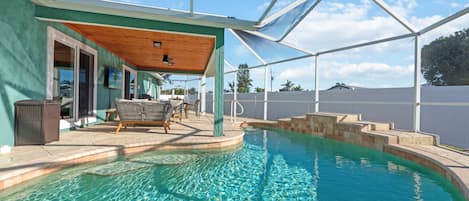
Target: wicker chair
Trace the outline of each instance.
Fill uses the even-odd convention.
[[[169,131],[167,131],[170,127],[169,121],[172,113],[172,109],[171,104],[167,103],[148,101],[140,101],[120,100],[116,100],[116,108],[119,115],[120,119],[116,132],[117,134],[123,126],[125,128],[129,125],[146,125],[163,126],[166,134]]]

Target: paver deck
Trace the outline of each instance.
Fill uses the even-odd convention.
[[[60,141],[54,142],[46,145],[24,146],[19,146],[13,147],[11,154],[0,155],[0,190],[2,189],[44,174],[60,169],[61,166],[81,163],[115,156],[121,154],[130,154],[149,150],[178,149],[201,149],[222,148],[238,146],[242,144],[243,132],[239,125],[232,124],[226,119],[224,126],[224,137],[213,137],[213,118],[209,115],[198,118],[191,115],[189,119],[185,119],[180,123],[171,122],[171,128],[166,135],[162,127],[130,127],[121,130],[120,134],[115,134],[116,122],[102,124],[63,133],[60,136]]]

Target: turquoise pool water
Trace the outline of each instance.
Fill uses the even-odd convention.
[[[244,146],[237,150],[221,152],[152,152],[105,162],[89,164],[65,169],[51,175],[8,189],[0,194],[0,200],[177,200],[289,200],[360,201],[439,201],[464,200],[461,194],[445,179],[432,171],[408,161],[384,153],[361,147],[316,137],[292,133],[281,133],[274,131],[255,130],[246,132]]]

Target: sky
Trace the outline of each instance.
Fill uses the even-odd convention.
[[[323,0],[285,39],[284,41],[313,52],[323,51],[408,33],[406,29],[380,8],[372,0]],[[413,37],[400,40],[329,54],[322,55],[318,58],[319,74],[319,89],[326,89],[338,82],[360,87],[375,88],[413,87],[414,43]],[[411,25],[419,30],[452,14],[469,6],[469,0],[384,0],[392,9],[407,20]],[[194,11],[199,12],[229,16],[247,20],[257,21],[271,1],[269,0],[194,0]],[[269,66],[269,72],[274,78],[272,85],[274,91],[278,90],[282,84],[289,80],[305,89],[314,89],[314,58],[309,58],[281,64]],[[261,64],[254,55],[235,38],[230,31],[225,31],[225,59],[236,67],[240,64],[246,63],[250,66]],[[446,36],[464,28],[469,28],[469,16],[466,15],[446,25],[425,34],[421,38],[421,47],[442,36]],[[189,10],[190,0],[112,0],[121,2],[183,10]],[[264,68],[250,70],[254,87],[264,87]],[[295,0],[278,0],[271,15]],[[234,75],[229,73],[225,77],[225,89],[229,88],[228,83],[233,81]],[[261,51],[260,56],[268,57],[272,54],[281,52],[276,50]],[[173,79],[193,79],[198,77],[190,76],[173,76]],[[190,81],[187,86],[197,88],[198,81]],[[211,77],[207,82],[208,91],[213,88]],[[184,87],[184,82],[175,82],[173,86]],[[230,67],[225,64],[225,71],[231,71]],[[171,87],[166,84],[165,88]]]

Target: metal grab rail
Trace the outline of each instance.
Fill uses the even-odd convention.
[[[241,110],[241,112],[240,113],[236,113],[236,115],[240,115],[244,114],[244,106],[238,101],[235,102],[239,105],[239,106]]]
[[[236,100],[232,100],[230,106],[231,106],[230,113],[230,121],[235,122],[236,122],[236,119],[237,115],[242,115],[244,112],[244,107],[240,102]],[[242,112],[235,112],[236,106],[237,104],[240,107],[241,111]]]

